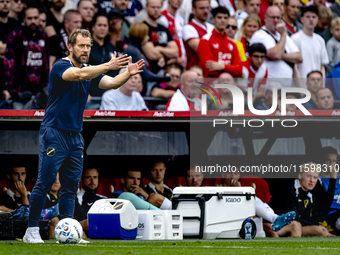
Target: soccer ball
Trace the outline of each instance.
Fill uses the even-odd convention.
[[[72,244],[78,243],[81,239],[83,234],[83,230],[81,225],[77,220],[70,218],[66,218],[60,221],[59,221],[55,228],[55,236],[58,242],[63,244],[74,243]]]

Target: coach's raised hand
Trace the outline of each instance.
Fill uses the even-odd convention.
[[[132,57],[129,57],[128,70],[130,75],[132,76],[142,72],[144,71],[140,69],[144,66],[144,60],[142,59],[135,63],[132,63]]]
[[[117,54],[116,51],[115,51],[113,56],[109,62],[110,70],[117,70],[122,68],[126,68],[126,64],[130,63],[129,62],[129,58],[126,53],[125,55],[116,58]]]

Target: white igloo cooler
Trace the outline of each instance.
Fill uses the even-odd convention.
[[[89,234],[90,238],[114,238],[131,240],[132,239],[136,239],[137,234],[138,220],[138,215],[137,211],[130,201],[122,199],[100,199],[95,202],[91,207],[88,213],[88,222]]]
[[[183,238],[201,238],[206,239],[229,238],[240,238],[239,234],[243,224],[247,218],[252,218],[255,214],[255,190],[251,187],[177,187],[173,190],[172,209],[181,210],[183,217]],[[256,226],[254,228],[256,235]]]

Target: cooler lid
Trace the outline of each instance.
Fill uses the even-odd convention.
[[[255,192],[254,188],[250,187],[177,187],[173,190],[173,194],[213,194],[220,193],[228,195],[231,194],[247,194],[245,193],[255,194]]]

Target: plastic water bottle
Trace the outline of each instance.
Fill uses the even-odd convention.
[[[252,225],[250,221],[250,219],[246,219],[245,230],[245,240],[251,240],[252,238]]]

